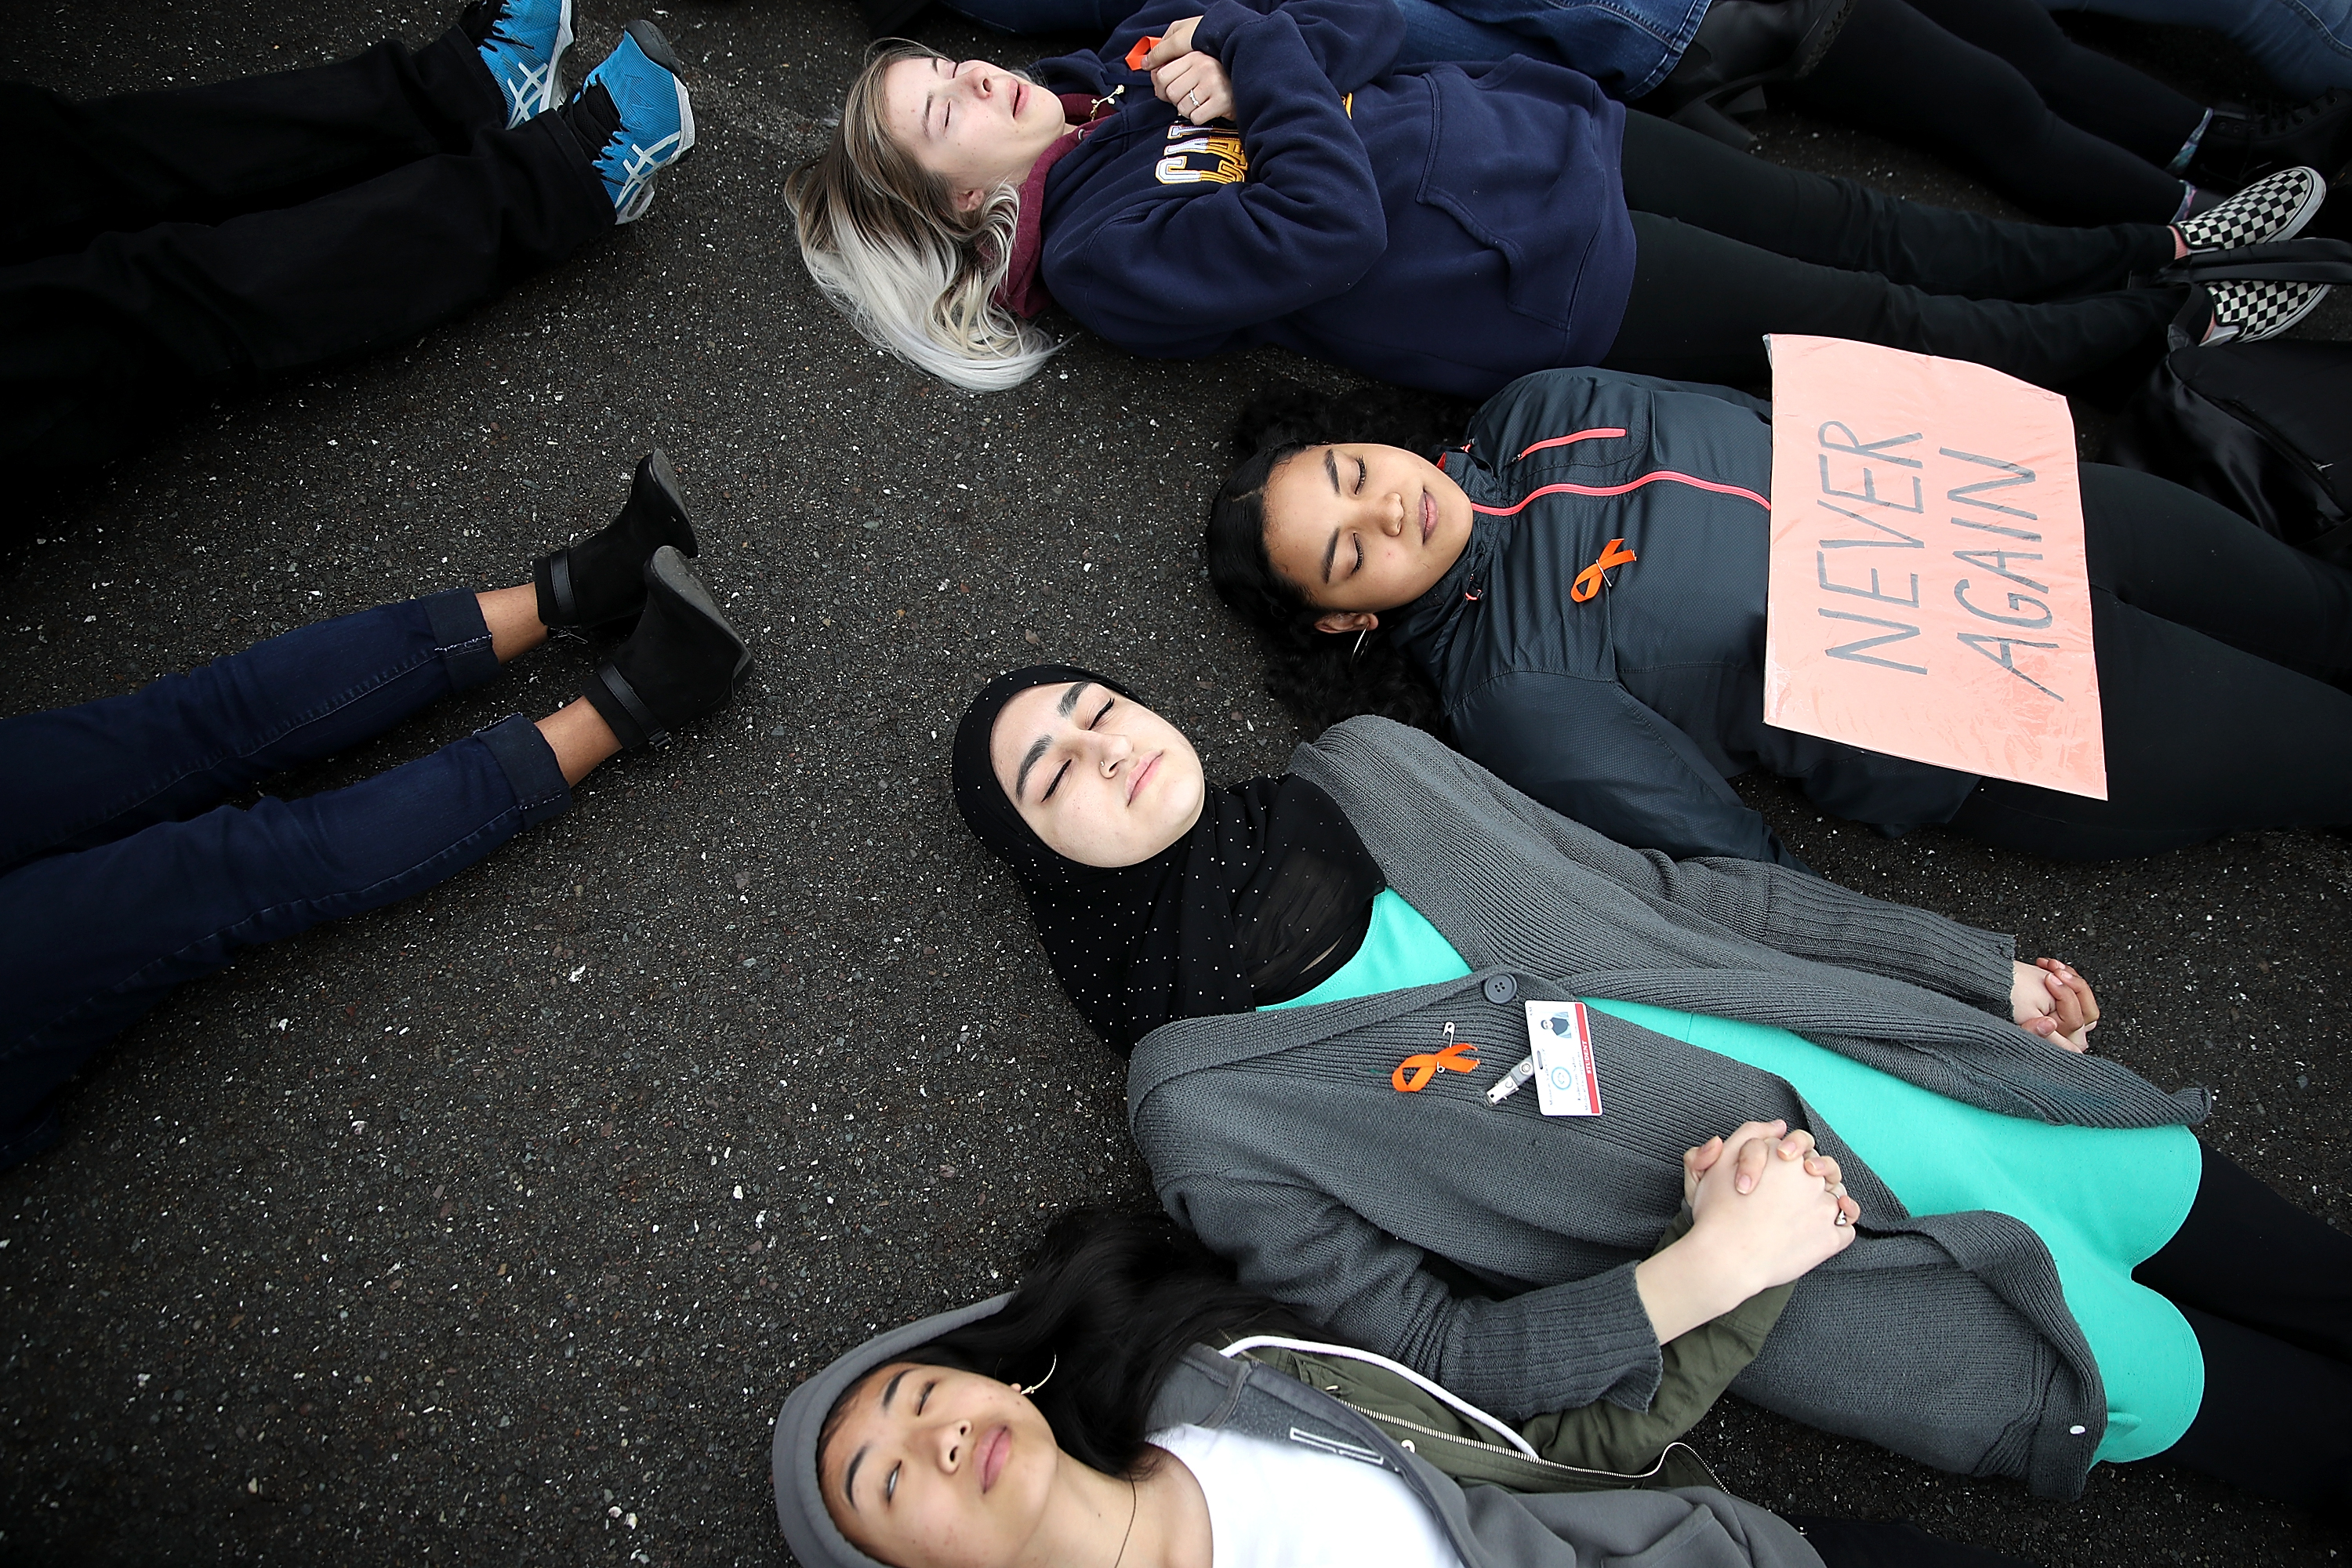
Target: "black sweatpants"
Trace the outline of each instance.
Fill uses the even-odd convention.
[[[1653,115],[1626,115],[1622,171],[1637,243],[1634,275],[1622,322],[1603,363],[1611,368],[1687,380],[1757,385],[1769,376],[1762,339],[1769,331],[1834,336],[1977,362],[2046,386],[2074,380],[2138,353],[2153,357],[2161,330],[2182,304],[2180,289],[2128,289],[2129,274],[2158,268],[2174,257],[2174,234],[2160,223],[2074,228],[2007,222],[1904,201],[1846,180],[1779,167]]]
[[[2198,1413],[2180,1442],[2148,1461],[2177,1464],[2215,1476],[2252,1493],[2314,1507],[2352,1500],[2352,1238],[2307,1213],[2209,1147],[2204,1149],[2199,1192],[2181,1231],[2134,1271],[2134,1279],[2180,1306],[2196,1334],[2206,1369],[2205,1393]]]
[[[389,42],[339,64],[226,83],[74,104],[37,88],[0,83],[0,115],[37,155],[19,159],[0,221],[0,460],[37,468],[100,462],[132,447],[188,402],[404,341],[489,299],[519,278],[554,263],[613,224],[613,210],[586,153],[555,113],[507,131],[501,97],[467,35],[456,30],[415,54]]]
[[[2071,43],[2038,0],[1857,0],[1849,19],[1813,74],[1778,91],[1806,111],[1925,148],[1975,174],[2030,211],[2052,222],[2071,225],[2168,221],[2179,207],[2184,184],[2166,169],[2200,122],[2203,107],[2128,66]]]
[[[2204,841],[2229,831],[2352,823],[2352,573],[2294,550],[2209,498],[2138,470],[2084,464],[2080,472],[2109,798],[2104,802],[2000,780],[1983,780],[1948,826],[1987,843],[2069,860],[2143,856]]]

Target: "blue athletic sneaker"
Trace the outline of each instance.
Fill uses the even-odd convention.
[[[593,161],[614,207],[616,223],[635,221],[650,204],[655,175],[688,152],[695,143],[695,126],[688,91],[679,76],[680,65],[663,35],[647,20],[631,22],[620,45],[591,72],[567,107],[567,120],[593,152]]]
[[[487,12],[487,26],[477,32],[479,54],[507,103],[509,129],[554,107],[563,97],[556,66],[573,39],[572,0],[489,0],[472,8],[477,15]]]

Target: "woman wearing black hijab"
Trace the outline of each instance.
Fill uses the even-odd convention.
[[[976,697],[956,731],[953,767],[957,804],[975,834],[1016,872],[1060,984],[1093,1029],[1123,1055],[1155,1026],[1175,1018],[1245,1011],[1304,995],[1356,954],[1385,879],[1330,797],[1302,777],[1260,778],[1223,789],[1204,788],[1199,759],[1187,741],[1115,682],[1071,666],[1040,665],[998,677]],[[1087,865],[1047,847],[1000,784],[990,753],[1000,714],[1026,690],[1064,687],[1051,704],[1057,718],[1087,720],[1101,747],[1155,760],[1133,804],[1121,792],[1119,813],[1179,831],[1173,841],[1129,865]],[[1031,752],[1043,737],[1020,734],[1015,783],[1030,801],[1081,787],[1061,770],[1078,768],[1080,758]]]
[[[1763,863],[1629,850],[1548,809],[1416,730],[1364,715],[1297,749],[1286,776],[1214,791],[1185,738],[1114,683],[1074,667],[1036,667],[992,681],[958,727],[954,785],[966,821],[1022,880],[1061,984],[1129,1066],[1129,1121],[1168,1212],[1236,1265],[1244,1283],[1492,1408],[1528,1414],[1606,1401],[1640,1411],[1657,1394],[1664,1347],[1774,1284],[1797,1288],[1738,1391],[1767,1407],[1960,1473],[2014,1476],[2044,1496],[2075,1496],[2092,1465],[2166,1457],[2265,1495],[2322,1504],[2350,1473],[2352,1241],[2264,1187],[2188,1131],[2210,1108],[2202,1089],[2168,1094],[2085,1047],[2096,1002],[2064,964],[2015,963],[2013,941]],[[1514,1094],[1518,1059],[1571,1017],[1587,1096],[1567,1077]],[[1690,1232],[1647,1252],[1728,1146],[1759,1184],[1695,1204]]]

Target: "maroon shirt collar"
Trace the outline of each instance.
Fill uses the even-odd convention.
[[[1018,190],[1019,211],[1013,237],[1011,265],[992,300],[1025,319],[1036,317],[1053,303],[1041,279],[1043,196],[1047,175],[1055,163],[1073,150],[1118,107],[1117,101],[1079,93],[1059,94],[1067,123],[1081,127],[1078,135],[1058,137],[1032,167]]]

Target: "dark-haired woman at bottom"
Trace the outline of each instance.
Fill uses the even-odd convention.
[[[1904,1523],[1785,1520],[1719,1491],[1685,1449],[1677,1457],[1696,1473],[1686,1481],[1601,1478],[1543,1457],[1587,1413],[1567,1412],[1513,1429],[1396,1364],[1315,1333],[1160,1220],[1078,1213],[1055,1222],[1014,1292],[886,1332],[842,1356],[794,1390],[775,1422],[772,1472],[780,1522],[795,1557],[809,1568],[1022,1568],[1039,1563],[1098,1564],[1103,1568],[1552,1568],[1637,1558],[1648,1568],[2000,1568],[2015,1559],[1936,1540]]]

